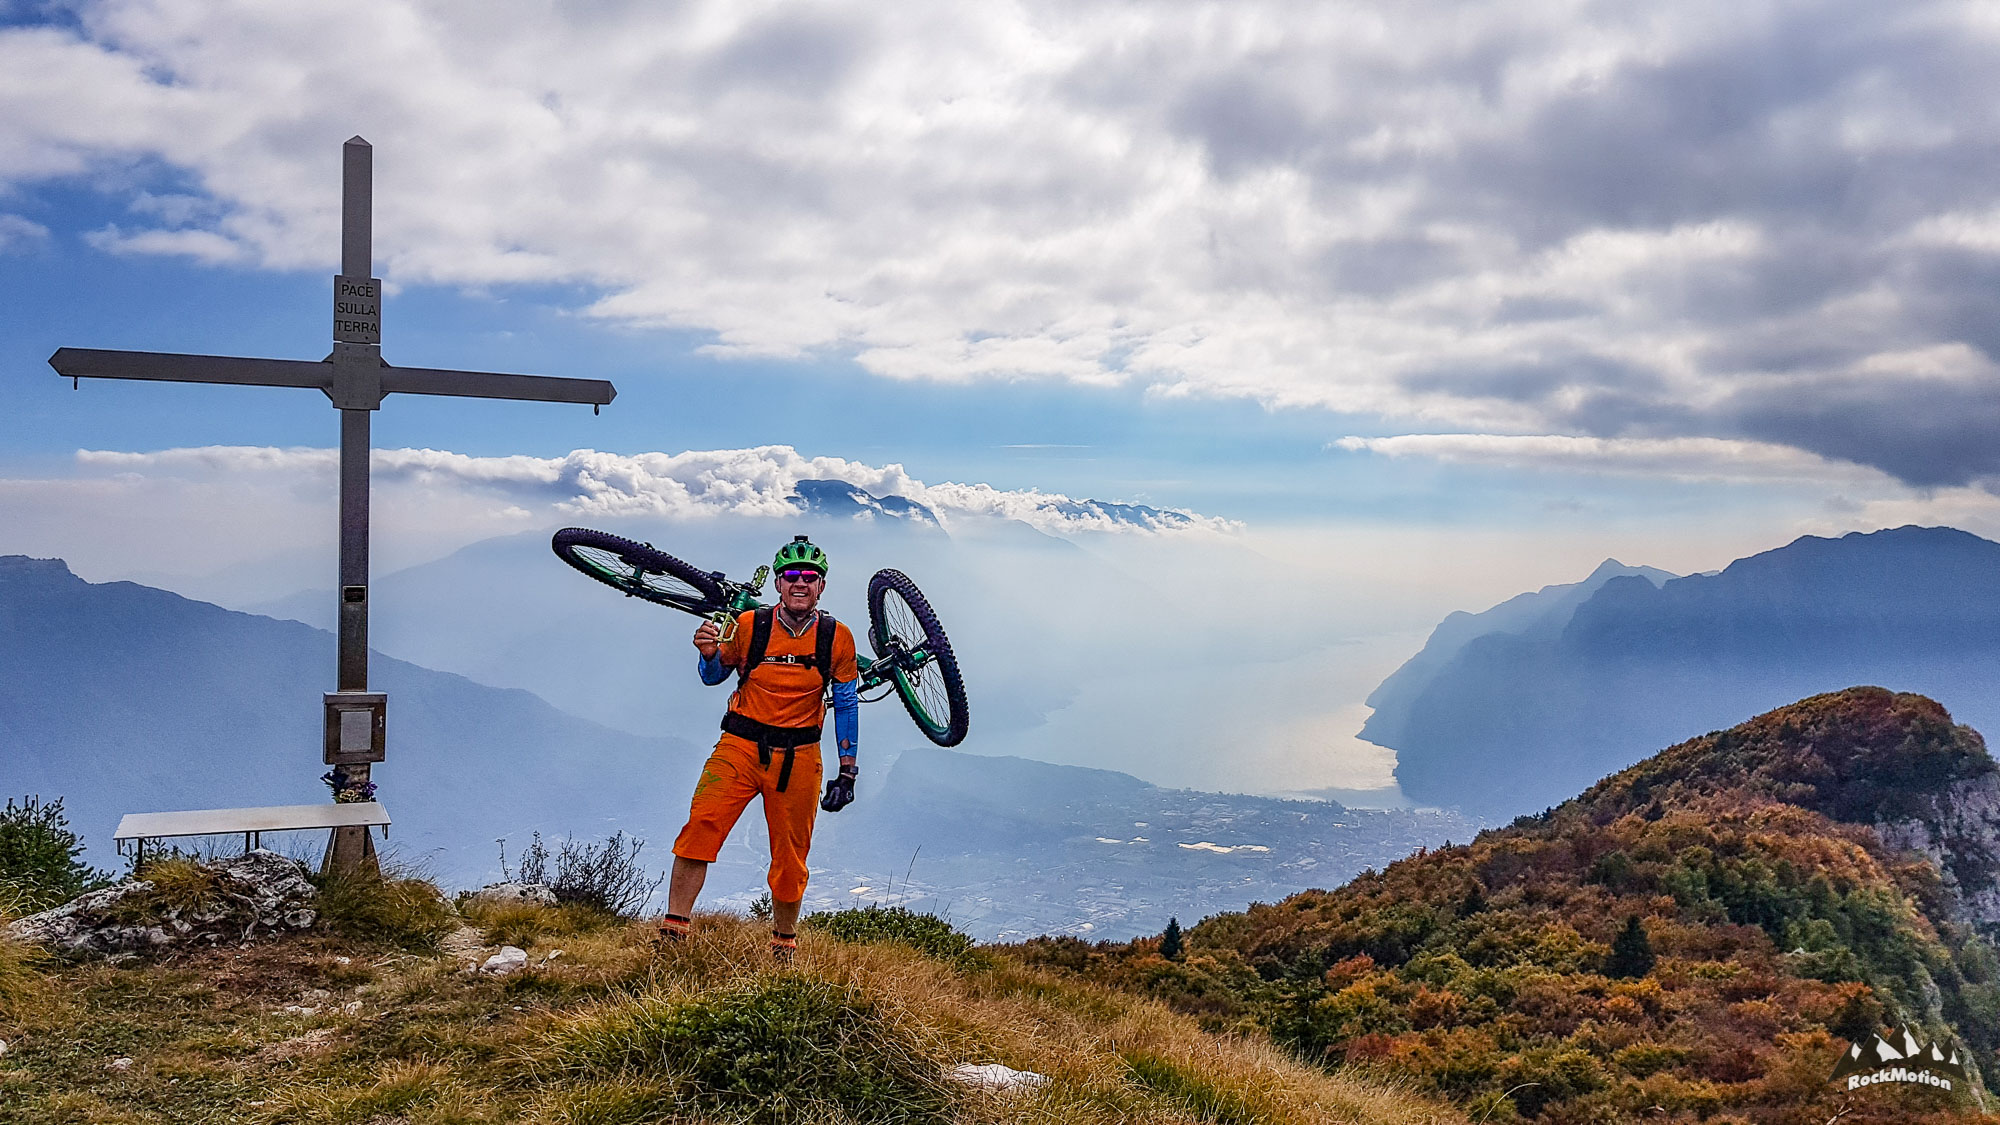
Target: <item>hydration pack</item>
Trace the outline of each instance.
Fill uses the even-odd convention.
[[[756,666],[766,661],[807,666],[819,673],[822,687],[830,681],[836,622],[829,613],[819,612],[817,621],[814,652],[809,656],[794,654],[766,656],[774,621],[774,607],[760,607],[754,612],[748,651],[739,670],[738,688],[742,687]]]

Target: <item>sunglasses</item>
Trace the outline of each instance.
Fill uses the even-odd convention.
[[[780,571],[777,577],[781,580],[797,583],[808,583],[821,580],[823,576],[819,571],[800,569]]]

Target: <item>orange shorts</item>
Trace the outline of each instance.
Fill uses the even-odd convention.
[[[770,767],[760,767],[757,745],[747,739],[725,732],[705,764],[691,800],[690,816],[673,845],[674,856],[711,863],[750,801],[762,794],[772,857],[768,880],[774,902],[800,902],[808,879],[807,857],[818,806],[822,770],[820,745],[799,746],[785,792],[776,791],[786,752],[773,748]]]

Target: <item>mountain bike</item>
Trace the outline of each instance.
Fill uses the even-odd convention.
[[[929,740],[944,748],[959,744],[967,734],[968,710],[962,678],[951,645],[930,604],[912,580],[900,571],[884,568],[870,577],[867,589],[871,657],[857,652],[862,699],[872,702],[893,693],[899,697],[912,720]],[[580,572],[627,595],[718,622],[726,639],[734,632],[738,614],[759,608],[770,568],[759,565],[749,583],[732,581],[719,571],[707,571],[646,544],[592,529],[566,528],[555,533],[550,544],[558,557]]]

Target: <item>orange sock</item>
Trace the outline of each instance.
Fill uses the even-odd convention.
[[[659,925],[659,933],[662,938],[676,941],[684,939],[690,932],[691,925],[689,917],[675,915],[671,913],[664,915]]]

